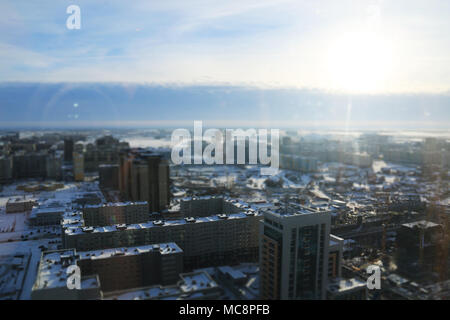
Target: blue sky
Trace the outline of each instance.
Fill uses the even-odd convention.
[[[450,2],[445,0],[418,1],[334,0],[303,1],[299,0],[229,0],[225,1],[185,0],[152,1],[90,0],[44,0],[40,1],[7,0],[0,2],[0,70],[0,81],[63,82],[120,82],[192,84],[224,84],[274,87],[313,88],[332,91],[375,93],[447,92],[450,87]],[[66,9],[71,3],[81,7],[81,30],[66,29]]]

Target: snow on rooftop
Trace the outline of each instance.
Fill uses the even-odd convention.
[[[74,249],[70,249],[44,252],[41,257],[39,269],[34,287],[34,290],[39,289],[44,289],[66,287],[68,278],[67,269],[70,265],[76,265],[78,260],[97,259],[105,259],[117,256],[127,256],[143,254],[153,251],[157,251],[161,254],[168,254],[179,253],[183,251],[174,243],[165,243],[148,245],[144,246],[115,248],[109,249],[78,252]],[[93,287],[99,282],[91,277],[83,278],[85,281],[84,286],[89,287]]]
[[[183,282],[179,288],[184,292],[198,291],[199,290],[208,288],[217,287],[216,282],[205,272],[191,272],[193,273],[179,275],[181,276]]]
[[[218,267],[218,270],[224,274],[226,274],[230,276],[233,280],[245,279],[246,277],[246,275],[242,272],[229,266],[221,266],[223,267]]]
[[[66,272],[69,265],[74,265],[76,262],[75,249],[69,249],[62,251],[51,251],[43,253],[41,258],[40,265],[35,284],[33,289],[43,289],[63,287],[67,286],[67,281],[68,275]]]
[[[332,280],[329,285],[329,291],[334,292],[332,293],[340,292],[344,292],[366,287],[367,286],[366,282],[364,282],[355,278],[347,279],[335,278],[337,279]]]
[[[99,227],[75,227],[69,226],[65,231],[66,235],[70,235],[81,234],[84,232],[90,232],[94,233],[105,232],[110,232],[121,231],[124,227],[128,230],[147,229],[147,228],[158,227],[181,225],[189,223],[197,223],[212,222],[221,220],[221,218],[216,215],[211,216],[194,218],[194,220],[181,219],[177,220],[157,221],[151,221],[144,223],[124,225],[115,225]],[[257,212],[251,210],[248,212],[244,212],[228,214],[227,217],[228,220],[237,219],[241,219],[246,218],[250,215],[254,215],[256,216],[261,215]]]
[[[105,259],[110,258],[116,256],[126,256],[137,255],[146,253],[154,251],[158,251],[162,254],[166,254],[179,253],[183,251],[174,243],[172,241],[171,243],[167,243],[147,245],[143,246],[131,247],[127,247],[107,249],[78,252],[79,260],[85,260],[92,259],[90,260]]]

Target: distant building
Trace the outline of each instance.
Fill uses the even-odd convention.
[[[45,191],[54,191],[58,189],[64,188],[64,184],[62,183],[51,182],[41,183],[35,183],[31,182],[31,183],[22,184],[17,186],[15,190],[23,190],[23,191],[31,193]]]
[[[9,183],[13,181],[13,162],[12,157],[3,156],[1,157],[0,158],[0,184]]]
[[[330,227],[331,218],[329,212],[319,211],[305,207],[294,213],[280,213],[272,211],[264,211],[264,219],[261,223],[260,228],[261,241],[260,246],[260,294],[262,299],[278,300],[276,299],[325,299],[327,282]]]
[[[47,156],[46,163],[46,175],[48,179],[61,180],[62,178],[62,172],[63,158],[62,154],[50,154]]]
[[[363,168],[367,168],[371,166],[373,162],[372,158],[369,154],[365,153],[345,153],[344,158],[344,163],[347,164],[357,166]]]
[[[74,180],[76,181],[84,181],[84,157],[82,153],[73,153],[73,160]]]
[[[71,162],[73,161],[74,143],[73,139],[69,138],[65,138],[67,139],[64,139],[64,162]]]
[[[281,154],[280,159],[280,168],[285,169],[292,170],[302,172],[316,172],[317,170],[318,162],[317,158],[300,156],[295,155]]]
[[[120,152],[127,150],[129,146],[128,142],[121,142],[111,136],[104,136],[96,140],[94,144],[90,143],[85,146],[84,154],[85,158],[85,171],[87,172],[98,171],[100,165],[107,164],[114,165],[119,163],[119,158]]]
[[[30,225],[35,226],[41,226],[60,225],[61,219],[65,211],[65,207],[43,207],[41,208],[37,207],[33,207],[29,219]]]
[[[99,182],[100,188],[107,190],[119,190],[119,165],[117,164],[102,164],[98,166],[99,178]]]
[[[46,178],[47,172],[47,153],[26,153],[22,152],[14,154],[13,159],[13,175],[15,179],[34,178]]]
[[[33,207],[37,203],[33,200],[17,197],[15,198],[9,198],[6,204],[6,213],[15,213],[31,211]]]
[[[120,158],[119,187],[122,197],[127,200],[134,201],[147,201],[150,207],[153,212],[158,212],[166,208],[169,203],[170,195],[170,191],[169,187],[170,183],[169,168],[168,161],[159,155],[139,150],[125,153],[122,154]]]

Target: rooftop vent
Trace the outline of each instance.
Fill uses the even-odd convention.
[[[81,229],[84,231],[82,232],[90,233],[94,231],[94,228],[92,227],[85,227]]]

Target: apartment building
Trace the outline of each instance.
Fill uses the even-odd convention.
[[[36,201],[20,197],[16,197],[14,198],[9,198],[6,204],[6,213],[17,213],[22,212],[31,211],[34,205],[36,205]]]
[[[51,251],[43,252],[41,258],[35,283],[32,289],[32,299],[101,299],[104,292],[132,289],[158,284],[169,285],[176,283],[183,268],[182,250],[174,243],[163,243],[143,246],[79,252],[74,249]],[[81,289],[69,289],[67,283],[70,275],[70,266],[78,266],[80,271]]]
[[[83,153],[79,152],[74,152],[73,155],[73,173],[75,181],[84,181],[84,157]]]
[[[297,211],[290,213],[267,210],[264,214],[264,218],[260,224],[260,233],[261,237],[260,248],[260,294],[262,299],[324,299],[326,295],[326,289],[328,270],[328,263],[330,228],[331,218],[329,212],[316,210],[309,208],[303,207]]]
[[[101,189],[110,190],[119,190],[119,165],[117,164],[102,164],[98,166],[99,178],[99,184]]]
[[[123,198],[130,201],[149,201],[150,209],[154,212],[158,212],[164,209],[169,205],[170,193],[169,187],[170,183],[169,166],[168,161],[158,154],[138,149],[124,152],[120,155],[119,184],[119,190]]]
[[[229,199],[225,199],[222,197],[205,196],[201,197],[188,197],[180,200],[180,211],[183,217],[204,217],[209,216],[213,214],[223,214],[236,213],[240,211],[239,203],[235,201]]]
[[[191,270],[195,268],[244,262],[256,262],[258,258],[258,225],[263,216],[252,209],[248,208],[238,213],[213,215],[206,217],[193,218],[189,217],[179,220],[161,221],[161,220],[129,225],[123,224],[110,226],[96,227],[80,226],[78,222],[73,226],[67,221],[62,233],[62,243],[65,248],[75,248],[79,250],[95,250],[108,248],[133,246],[164,242],[175,242],[184,252],[184,262],[185,270]]]
[[[117,224],[129,224],[145,222],[149,220],[149,204],[145,201],[140,202],[131,202],[109,203],[103,204],[85,205],[82,210],[83,214],[84,224],[86,226],[107,226]]]

